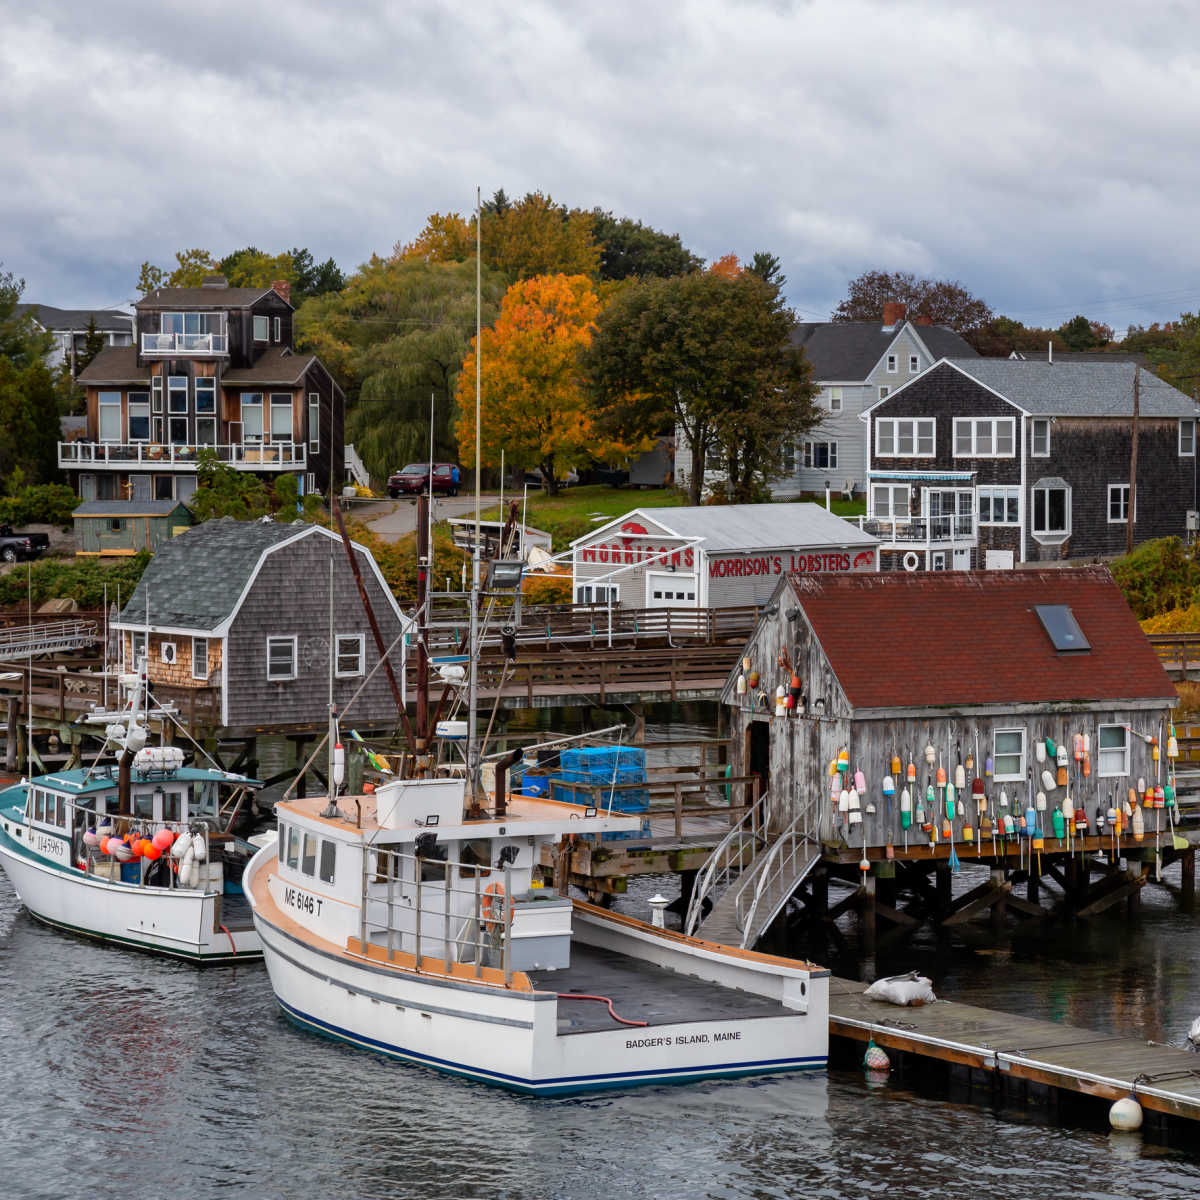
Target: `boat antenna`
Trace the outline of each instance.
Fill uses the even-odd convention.
[[[341,748],[337,734],[337,710],[334,700],[334,665],[335,645],[334,622],[334,580],[333,545],[331,540],[328,566],[329,582],[328,694],[329,729],[328,736],[328,804],[320,815],[328,820],[340,816],[337,806],[338,781],[335,776],[338,752]]]
[[[27,560],[27,596],[29,635],[28,641],[29,649],[28,663],[29,691],[27,722],[26,772],[32,776],[32,769],[34,749],[33,742],[33,709],[34,705],[33,690],[33,637],[32,604],[32,560]]]
[[[475,351],[475,458],[474,462],[475,482],[474,529],[472,552],[472,575],[469,620],[469,665],[467,765],[468,783],[472,806],[476,803],[478,791],[479,761],[479,749],[477,741],[478,619],[480,575],[481,501],[481,364],[482,356],[481,291],[482,215],[481,190],[477,185],[476,226],[476,328]]]

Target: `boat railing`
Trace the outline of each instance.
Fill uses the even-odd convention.
[[[362,900],[360,908],[360,941],[365,954],[371,946],[381,947],[387,962],[398,962],[397,955],[412,956],[416,970],[452,975],[456,964],[471,964],[474,979],[483,979],[485,968],[502,969],[506,988],[513,982],[510,946],[513,910],[510,868],[449,861],[379,847],[363,855]],[[442,879],[423,879],[424,868],[441,868]],[[399,916],[412,915],[412,930],[400,929]],[[470,878],[470,885],[453,881]]]
[[[203,857],[195,856],[196,861],[212,862],[210,838],[214,830],[212,821],[204,818],[192,818],[186,821],[152,820],[134,815],[109,813],[104,816],[96,832],[107,831],[111,825],[112,832],[105,834],[123,840],[133,833],[151,841],[158,832],[166,831],[172,834],[172,847],[161,850],[158,857],[151,859],[141,856],[124,859],[102,852],[99,846],[83,845],[82,863],[86,874],[111,878],[110,871],[101,869],[135,863],[140,866],[138,884],[144,887],[149,868],[153,863],[166,859],[172,868],[167,871],[165,883],[156,885],[173,889],[185,887],[178,876],[181,862],[173,857],[172,851],[181,834],[187,833],[193,838],[202,838]]]

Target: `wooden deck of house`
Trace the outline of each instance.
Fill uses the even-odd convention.
[[[1188,1120],[1200,1120],[1200,1057],[1187,1051],[1114,1033],[1095,1031],[1059,1022],[1034,1019],[944,1000],[922,1007],[906,1008],[864,998],[867,984],[834,977],[830,985],[830,1036],[865,1043],[871,1038],[887,1051],[938,1060],[992,1076],[993,1080],[1015,1079],[1111,1101],[1134,1092],[1144,1109]]]

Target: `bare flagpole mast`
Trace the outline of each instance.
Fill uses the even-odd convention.
[[[477,235],[476,274],[475,429],[475,514],[472,556],[472,582],[470,598],[470,668],[469,673],[467,767],[471,806],[476,805],[479,768],[479,749],[477,741],[477,704],[478,618],[480,575],[481,497],[480,487],[481,463],[481,370],[482,348],[481,323],[481,279],[482,221],[481,190],[477,185],[476,228]]]

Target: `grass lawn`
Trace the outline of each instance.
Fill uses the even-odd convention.
[[[545,496],[539,491],[530,490],[528,497],[527,524],[551,533],[555,552],[565,550],[570,542],[597,527],[636,508],[683,506],[687,503],[686,493],[672,489],[613,488],[603,485],[564,488],[557,496]],[[846,517],[866,515],[866,499],[847,501],[834,497],[830,503],[834,515]],[[480,514],[486,519],[499,519],[499,509],[494,506]],[[812,501],[823,505],[822,496]]]

